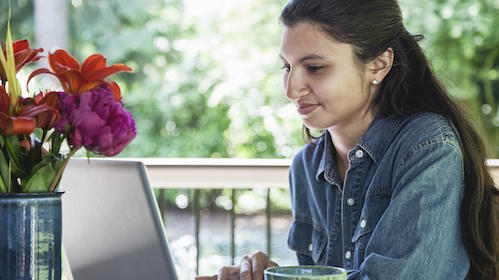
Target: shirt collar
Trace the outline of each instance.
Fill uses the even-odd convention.
[[[377,164],[384,154],[388,146],[389,139],[392,137],[392,134],[399,122],[400,118],[393,115],[389,116],[383,117],[378,114],[373,121],[367,131],[356,146],[362,149],[371,157],[373,161]]]
[[[316,175],[316,180],[319,181],[323,179],[327,180],[330,184],[335,185],[341,190],[342,183],[337,171],[336,170],[336,158],[335,160],[336,151],[331,139],[329,132],[326,129],[326,131],[317,144],[318,146],[322,146],[323,150],[321,159],[319,163]]]
[[[387,144],[394,130],[398,123],[399,118],[392,116],[383,117],[378,114],[374,119],[370,126],[357,145],[350,153],[360,148],[366,153],[368,154],[376,165],[381,157],[382,158],[388,145]],[[324,178],[332,184],[341,181],[335,171],[336,167],[336,163],[335,156],[336,152],[328,131],[326,131],[320,140],[324,143],[316,143],[324,146],[323,153],[317,170],[316,177],[318,181],[322,178],[322,173]]]

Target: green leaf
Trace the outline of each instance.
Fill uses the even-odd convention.
[[[11,137],[6,138],[6,141],[7,151],[12,162],[13,161],[16,165],[20,166],[20,163],[19,158],[21,154],[21,150],[19,144],[18,137],[15,135],[9,136]]]
[[[8,164],[3,153],[3,151],[0,151],[0,186],[1,190],[3,193],[7,193],[8,192],[6,186],[8,186],[8,183],[10,180],[11,175],[9,173]]]
[[[46,140],[43,138],[44,134],[44,132],[41,128],[37,128],[33,131],[35,132],[33,132],[37,139],[40,139],[42,141]]]
[[[47,192],[47,188],[45,184],[45,182],[42,175],[40,174],[36,174],[36,175],[30,178],[25,186],[24,185],[23,192],[27,193],[30,192]]]
[[[32,167],[34,168],[31,169],[30,176],[32,176],[36,173],[46,165],[50,165],[51,167],[57,171],[58,170],[57,166],[60,166],[62,163],[64,159],[53,155],[45,155],[47,156],[43,156],[41,161]]]
[[[13,105],[16,102],[17,98],[21,93],[21,88],[18,80],[16,76],[16,68],[15,64],[13,46],[13,42],[10,29],[10,20],[11,16],[10,1],[9,2],[9,14],[7,27],[6,50],[6,55],[4,56],[3,52],[0,52],[0,61],[2,64],[9,83],[9,93],[11,93],[11,101]]]
[[[7,190],[5,185],[4,184],[3,179],[0,179],[0,189],[2,193],[7,193]]]
[[[55,155],[59,155],[61,146],[64,141],[65,137],[66,136],[56,131],[52,131],[54,132],[50,135],[50,138],[52,142],[52,146],[51,153],[53,153]]]
[[[37,164],[42,161],[42,147],[41,143],[35,135],[36,134],[32,134],[30,138],[30,150],[25,152],[27,154],[24,158],[24,165],[25,169],[24,170],[28,173],[30,173],[32,168]]]
[[[42,168],[38,169],[36,173],[31,176],[26,184],[23,188],[23,192],[47,192],[49,186],[56,174],[56,172],[51,164],[45,164]]]
[[[31,178],[35,178],[41,174],[43,175],[45,187],[46,187],[46,191],[52,191],[49,189],[52,184],[52,182],[57,175],[57,173],[61,167],[64,163],[65,157],[61,157],[54,155],[47,155],[42,157],[42,161],[35,165],[32,170],[30,174],[30,179],[28,180],[32,180]]]
[[[55,160],[54,166],[54,170],[57,171],[61,168],[64,162],[64,158],[59,158],[56,162]]]

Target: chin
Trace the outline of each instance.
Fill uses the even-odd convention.
[[[325,130],[326,128],[316,124],[312,124],[305,122],[303,122],[304,126],[310,130],[314,130],[318,131]]]

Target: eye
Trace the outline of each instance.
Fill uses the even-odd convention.
[[[325,67],[323,66],[309,66],[308,69],[309,72],[314,73],[315,73],[323,69]]]
[[[290,66],[286,65],[285,65],[280,69],[285,69],[286,72],[289,72],[290,70]]]

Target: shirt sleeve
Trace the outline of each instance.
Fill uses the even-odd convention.
[[[461,234],[460,209],[464,185],[464,177],[462,156],[458,147],[446,141],[440,141],[417,147],[402,159],[393,172],[392,183],[392,197],[388,207],[377,224],[365,248],[365,258],[356,271],[349,271],[348,280],[385,279],[465,279],[469,269],[469,260],[463,242]]]

